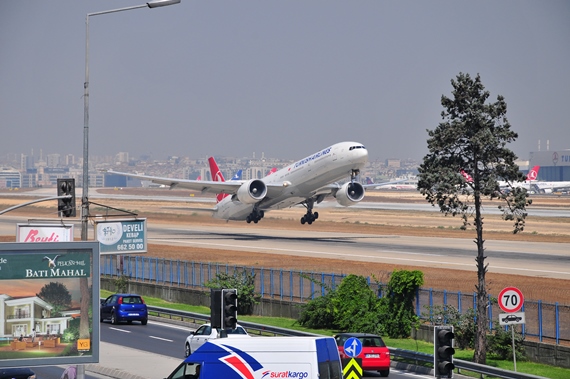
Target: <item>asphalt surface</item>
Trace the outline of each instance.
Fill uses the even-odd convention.
[[[159,354],[147,352],[110,343],[101,342],[100,347],[100,359],[98,364],[85,364],[86,375],[91,372],[109,377],[120,379],[148,379],[165,378],[182,362],[183,358],[175,358]]]

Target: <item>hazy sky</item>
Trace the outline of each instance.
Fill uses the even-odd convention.
[[[198,158],[210,155],[240,156],[264,155],[286,159],[298,159],[338,141],[353,140],[367,145],[371,159],[402,158],[422,158],[426,152],[427,129],[434,129],[441,120],[441,95],[451,96],[451,81],[461,72],[480,76],[493,101],[502,94],[508,105],[507,117],[520,138],[509,147],[522,159],[550,142],[550,150],[570,149],[570,1],[352,1],[182,0],[182,4],[153,9],[146,8],[90,17],[90,155],[113,155],[123,150],[135,157],[147,153],[160,160],[171,154]],[[83,84],[85,80],[85,14],[141,4],[132,0],[1,0],[0,11],[0,155],[30,153],[83,154]]]

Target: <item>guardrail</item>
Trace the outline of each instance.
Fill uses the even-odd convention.
[[[544,377],[528,374],[520,373],[462,360],[454,359],[453,362],[459,373],[462,370],[473,372],[482,375],[489,375],[497,378],[508,379],[545,379]],[[149,313],[161,318],[166,318],[170,320],[178,319],[183,322],[188,322],[198,324],[210,321],[210,316],[203,314],[176,310],[160,307],[148,306]],[[253,331],[257,334],[261,335],[302,336],[321,336],[317,334],[310,333],[243,321],[239,321],[239,324],[246,328],[248,332]],[[410,361],[417,365],[420,363],[433,365],[434,357],[430,354],[394,348],[389,348],[390,354],[397,360]]]

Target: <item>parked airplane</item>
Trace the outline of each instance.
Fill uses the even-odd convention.
[[[524,181],[520,182],[514,182],[510,183],[503,181],[499,181],[498,183],[501,190],[508,190],[511,188],[524,188],[533,193],[532,188],[535,184],[537,184],[536,180],[538,177],[538,173],[541,167],[537,165],[531,168],[526,176],[528,178]]]
[[[382,182],[378,183],[374,183],[370,177],[366,177],[366,184],[364,184],[365,189],[386,190],[417,190],[418,179],[413,176],[397,179],[393,181]]]
[[[256,223],[263,218],[265,211],[290,207],[299,204],[304,205],[307,211],[300,219],[301,224],[312,224],[318,217],[318,212],[313,212],[313,207],[329,195],[333,195],[341,206],[349,206],[355,204],[363,199],[365,191],[363,186],[354,179],[367,162],[368,152],[362,144],[355,142],[341,142],[328,147],[260,179],[253,179],[246,181],[224,181],[219,169],[213,168],[210,160],[213,181],[200,181],[165,178],[110,171],[109,173],[146,180],[166,185],[172,188],[177,187],[218,194],[216,207],[212,209],[214,217],[229,220],[243,220]],[[350,180],[342,185],[336,182],[346,178]]]

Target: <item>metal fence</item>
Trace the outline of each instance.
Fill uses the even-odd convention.
[[[117,255],[103,255],[101,259],[101,275],[114,276],[127,275],[134,280],[159,284],[174,285],[188,288],[209,290],[205,285],[222,273],[231,275],[235,273],[255,276],[255,292],[266,298],[297,302],[304,302],[327,293],[331,289],[335,289],[346,275],[342,274],[308,272],[266,268],[227,265],[212,263],[173,260],[141,256]],[[527,323],[523,325],[522,332],[524,336],[537,338],[541,342],[560,343],[570,341],[570,306],[556,303],[545,303],[541,301],[526,300],[523,309]],[[416,297],[416,313],[419,317],[435,305],[451,305],[461,313],[476,308],[476,293],[466,294],[458,292],[434,290],[421,288]],[[497,319],[501,311],[497,304],[493,304],[489,298],[489,320]],[[382,296],[382,284],[368,278],[368,283],[372,289]]]

